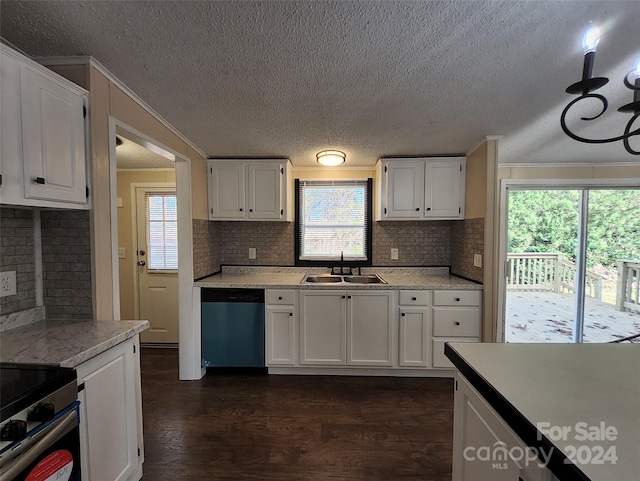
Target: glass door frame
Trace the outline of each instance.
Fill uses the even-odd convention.
[[[506,273],[508,268],[507,259],[508,224],[508,203],[510,190],[580,190],[580,211],[578,231],[578,255],[576,261],[576,284],[580,286],[576,291],[577,300],[576,305],[576,313],[579,327],[573,331],[573,339],[582,338],[585,295],[584,281],[586,274],[587,227],[588,221],[588,200],[584,201],[584,193],[591,189],[640,189],[640,179],[554,179],[500,179],[500,199],[498,249],[498,262],[496,268],[498,282],[497,303],[497,311],[496,342],[504,342],[506,317]]]

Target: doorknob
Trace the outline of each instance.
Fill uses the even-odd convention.
[[[139,260],[138,262],[137,260],[137,266],[142,267],[140,266],[145,266],[146,264],[147,263],[143,260]]]

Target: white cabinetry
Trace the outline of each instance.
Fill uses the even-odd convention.
[[[537,459],[523,459],[520,453],[525,453],[527,446],[468,382],[464,377],[457,373],[454,406],[454,438],[453,481],[474,481],[481,480],[504,481],[555,481],[556,479],[546,467],[541,467]]]
[[[87,208],[86,143],[86,107],[89,97],[86,91],[2,44],[0,61],[1,133],[0,159],[2,179],[0,203],[4,204],[32,206],[74,208],[78,209]]]
[[[261,160],[256,159],[251,161],[229,160],[208,160],[209,220],[274,220],[291,221],[293,217],[293,181],[291,173],[291,165],[289,161]]]
[[[399,300],[399,367],[414,367],[425,368],[431,366],[431,359],[430,352],[431,348],[430,335],[431,324],[430,320],[431,314],[430,303],[431,291],[405,291],[400,291]]]
[[[142,411],[140,385],[139,346],[139,335],[132,338],[81,364],[76,368],[78,377],[79,397],[81,404],[81,457],[83,481],[136,481],[142,477],[143,448],[142,441]]]
[[[391,366],[395,365],[394,305],[395,291],[366,291],[322,290],[316,291],[306,290],[300,292],[300,364],[332,366]]]
[[[454,368],[444,354],[444,343],[448,341],[463,342],[479,342],[481,334],[481,290],[440,290],[433,293],[432,321],[433,325],[432,337],[433,351],[433,368]]]
[[[376,220],[418,220],[441,219],[464,219],[465,185],[465,173],[466,159],[462,157],[450,158],[435,158],[395,159],[387,158],[379,160],[377,166],[378,194],[375,212]]]
[[[266,366],[296,365],[297,361],[298,318],[297,313],[297,290],[266,290],[266,334],[265,338]]]

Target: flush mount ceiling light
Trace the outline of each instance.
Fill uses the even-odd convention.
[[[345,162],[346,157],[345,153],[340,151],[334,150],[328,150],[319,152],[316,156],[318,164],[319,163],[326,166],[336,166],[341,164]]]
[[[632,155],[640,155],[640,151],[631,147],[629,139],[634,136],[640,136],[640,128],[632,130],[634,122],[640,117],[640,58],[635,67],[624,77],[623,82],[626,87],[633,91],[633,102],[622,106],[617,110],[622,113],[631,113],[632,117],[627,124],[623,135],[610,138],[592,139],[579,136],[570,130],[566,123],[566,116],[571,107],[582,100],[590,98],[600,101],[602,105],[602,109],[600,113],[592,117],[580,117],[584,121],[592,121],[604,114],[608,107],[608,101],[603,95],[592,93],[608,83],[608,78],[602,77],[593,77],[593,67],[596,48],[600,40],[600,33],[597,27],[591,27],[585,31],[583,39],[584,59],[582,80],[569,86],[565,91],[570,94],[580,94],[580,96],[569,103],[564,110],[560,120],[562,129],[569,137],[580,142],[598,144],[622,141],[625,149]]]

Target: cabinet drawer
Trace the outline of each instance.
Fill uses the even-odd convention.
[[[425,290],[401,290],[399,297],[399,305],[406,306],[416,305],[417,306],[429,306],[430,295],[431,291]]]
[[[295,305],[295,296],[297,291],[293,290],[266,290],[266,305]]]
[[[441,308],[433,307],[433,336],[467,337],[480,336],[480,310],[476,308],[461,309],[447,308]]]
[[[454,367],[450,360],[445,356],[444,351],[444,346],[445,342],[478,342],[478,340],[473,338],[443,338],[439,339],[432,339],[432,366],[435,368],[448,368],[453,369]]]
[[[437,291],[434,291],[434,305],[449,306],[479,306],[480,304],[482,291],[476,290],[441,290]]]

